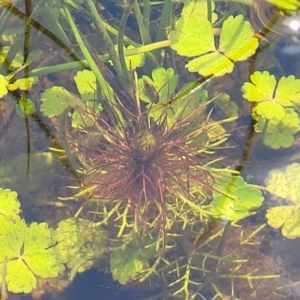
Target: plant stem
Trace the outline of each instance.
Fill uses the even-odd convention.
[[[151,43],[151,39],[150,35],[149,28],[146,28],[144,23],[143,16],[141,13],[137,0],[134,0],[133,7],[136,18],[138,25],[141,38],[143,44],[149,44]]]
[[[173,1],[171,0],[165,0],[161,14],[161,16],[157,33],[155,40],[155,41],[159,41],[165,38],[165,31],[166,27],[170,25],[171,18],[172,14]]]
[[[78,44],[88,64],[95,75],[97,81],[106,100],[110,102],[111,102],[115,109],[115,113],[119,116],[118,117],[121,124],[124,124],[124,120],[122,115],[121,112],[116,108],[118,107],[115,99],[110,87],[104,78],[94,61],[81,36],[73,20],[69,10],[65,4],[63,8],[67,19],[70,25],[75,37]]]
[[[109,54],[116,72],[125,89],[126,89],[126,82],[123,82],[123,80],[126,76],[124,74],[118,55],[114,47],[114,45],[105,28],[104,23],[102,19],[98,13],[93,0],[88,0],[86,1],[91,13],[91,16],[99,32],[99,34],[104,43]]]
[[[89,63],[85,60],[76,60],[75,62],[71,62],[62,64],[43,67],[37,68],[30,71],[27,75],[28,76],[40,76],[49,74],[68,70],[77,69],[89,68]],[[126,57],[142,53],[148,53],[153,50],[166,47],[170,45],[170,41],[167,40],[159,42],[150,44],[151,45],[142,46],[137,48],[125,50],[124,52],[124,56]],[[107,62],[110,58],[109,54],[106,54],[99,57],[102,62]],[[21,77],[16,77],[16,79],[23,78]]]
[[[124,35],[123,38],[124,42],[137,48],[138,47],[142,48],[145,47],[151,46],[153,44],[147,45],[140,46],[142,45],[134,41],[128,37]],[[119,31],[104,21],[103,22],[104,28],[109,32],[116,36],[120,35],[119,34]],[[148,50],[150,51],[145,52],[148,58],[151,62],[154,67],[158,67],[160,66],[154,55],[150,52],[152,50]],[[154,44],[156,44],[155,42]]]
[[[210,23],[212,23],[212,5],[211,0],[207,0],[206,3],[207,1],[207,18]]]
[[[148,28],[149,33],[150,31],[150,20],[151,8],[151,4],[150,0],[143,0],[143,10],[144,22],[145,28]]]
[[[123,72],[124,78],[121,78],[121,82],[123,82],[126,86],[126,90],[131,93],[132,87],[130,77],[125,61],[124,50],[124,34],[127,21],[129,14],[130,14],[133,3],[132,1],[130,4],[128,4],[124,11],[120,22],[118,40],[118,52],[121,66],[123,70]]]
[[[65,44],[70,46],[70,42],[68,38],[59,21],[60,20],[58,20],[54,18],[53,13],[49,7],[47,2],[47,0],[45,4],[42,8],[40,12],[40,13],[43,17],[46,23],[49,27],[55,36]],[[35,12],[35,10],[34,9],[33,16]]]
[[[171,0],[165,0],[161,14],[161,16],[158,29],[155,40],[156,42],[160,41],[164,39],[166,35],[166,27],[170,26],[171,19],[173,8],[172,10],[173,5],[173,1]],[[155,51],[155,55],[156,59],[159,59],[160,53],[160,51]]]

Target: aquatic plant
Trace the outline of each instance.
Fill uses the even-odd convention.
[[[204,110],[210,102],[206,98],[194,99],[192,94],[190,100],[184,104],[179,101],[171,107],[162,108],[161,104],[152,104],[148,110],[142,108],[142,104],[139,99],[132,99],[131,107],[135,107],[136,111],[132,112],[120,103],[116,114],[114,105],[109,104],[108,112],[90,116],[89,120],[95,119],[94,125],[96,130],[93,136],[93,140],[89,142],[89,134],[80,142],[74,143],[70,141],[74,154],[78,155],[80,161],[84,167],[80,172],[85,174],[83,178],[83,186],[94,201],[99,200],[99,206],[105,205],[105,210],[120,213],[122,222],[117,236],[122,236],[123,231],[131,222],[127,218],[131,219],[130,215],[134,214],[134,223],[128,226],[133,226],[136,233],[160,230],[160,236],[165,236],[165,231],[170,229],[177,218],[184,220],[178,215],[178,211],[184,206],[202,213],[201,206],[211,192],[215,177],[219,176],[217,171],[208,166],[213,162],[206,159],[205,155],[219,146],[226,138],[226,133],[214,131],[217,126],[230,120],[216,121],[208,120]],[[83,119],[88,117],[85,111],[82,115]],[[120,112],[122,116],[122,121],[119,117]],[[107,221],[105,214],[103,219]],[[108,121],[106,115],[110,117]]]
[[[82,218],[70,218],[60,221],[55,232],[55,236],[57,243],[56,252],[60,259],[70,270],[68,277],[70,283],[74,279],[77,273],[81,273],[91,268],[101,257],[106,250],[108,239],[107,232],[101,228],[93,228],[93,222]]]
[[[55,278],[60,273],[64,271],[64,267],[55,250],[56,241],[53,230],[49,228],[47,223],[41,223],[39,224],[34,222],[27,226],[25,220],[20,218],[19,214],[21,213],[20,204],[17,193],[8,189],[1,189],[0,190],[1,207],[0,212],[0,268],[2,276],[0,276],[1,286],[1,294],[6,294],[6,289],[11,292],[16,293],[28,293],[37,287],[38,278]]]
[[[1,201],[0,214],[3,216],[7,217],[12,218],[20,213],[20,203],[17,198],[18,196],[16,192],[9,190],[11,189],[6,189],[0,188],[0,197]]]
[[[263,137],[263,142],[268,146],[274,149],[279,149],[280,147],[287,148],[293,144],[294,140],[294,136],[300,129],[300,120],[297,112],[300,101],[300,90],[299,86],[300,80],[291,75],[287,77],[282,77],[277,81],[273,75],[266,71],[262,72],[256,71],[250,77],[251,82],[245,82],[241,88],[244,98],[255,104],[252,109],[252,116],[257,122],[254,127],[256,132],[261,132]]]
[[[20,216],[21,211],[17,193],[8,189],[4,189],[0,188],[0,198],[2,204],[0,210],[0,273],[1,293],[5,293],[5,289],[14,293],[29,293],[37,289],[43,294],[43,279],[50,278],[56,278],[57,282],[53,289],[62,290],[58,277],[68,279],[64,281],[64,288],[73,281],[77,273],[87,270],[99,261],[107,250],[107,235],[106,231],[99,228],[92,228],[93,222],[82,218],[75,219],[71,218],[60,221],[56,229],[50,228],[46,222],[39,223],[33,222],[28,225]]]
[[[190,299],[203,298],[210,291],[211,298],[236,296],[233,280],[240,278],[250,281],[270,277],[262,275],[255,276],[246,266],[243,274],[238,273],[243,256],[231,251],[230,262],[222,253],[231,223],[253,214],[252,210],[259,208],[263,200],[261,192],[250,186],[230,168],[229,163],[221,164],[221,150],[229,135],[229,128],[225,124],[241,114],[241,109],[217,86],[209,85],[215,77],[230,73],[243,61],[255,53],[261,39],[240,11],[241,5],[232,5],[237,9],[234,17],[217,13],[218,1],[185,1],[180,17],[172,24],[165,16],[173,1],[165,0],[155,44],[150,29],[150,1],[145,1],[142,9],[136,0],[125,5],[119,31],[106,22],[97,10],[93,1],[88,0],[83,4],[61,2],[59,8],[53,1],[53,9],[64,18],[64,25],[70,25],[85,61],[38,68],[34,66],[25,76],[43,75],[62,70],[86,67],[93,71],[79,71],[74,78],[80,97],[68,91],[69,87],[55,86],[42,93],[40,112],[54,120],[65,156],[70,162],[69,167],[77,172],[78,193],[61,199],[67,207],[67,200],[83,201],[75,219],[61,220],[56,231],[59,243],[52,248],[60,249],[60,256],[71,273],[69,278],[73,279],[77,271],[81,272],[89,268],[99,260],[104,251],[109,253],[110,261],[106,267],[121,284],[137,281],[157,282],[164,290],[160,295]],[[296,106],[280,102],[283,98],[270,99],[270,94],[264,110],[272,114],[266,107],[277,102],[275,114],[284,108],[284,113],[290,123],[276,123],[274,118],[255,118],[268,115],[260,112],[258,103],[253,117],[257,122],[256,128],[273,135],[266,143],[274,147],[289,146],[299,126]],[[97,46],[81,33],[72,16],[73,8],[84,16],[91,16],[109,54],[98,56],[92,52]],[[182,56],[191,58],[186,65],[189,72],[198,73],[203,76],[181,88],[170,48],[164,51],[167,68],[159,68],[159,50],[168,46]],[[131,7],[136,17],[142,45],[125,36],[124,30]],[[18,71],[0,78],[0,88],[3,94],[7,93],[9,84],[22,75]],[[27,118],[35,110],[26,99],[20,103],[21,113]],[[231,290],[218,288],[218,280],[226,278],[231,281]],[[139,53],[146,53],[136,65],[128,56]],[[251,89],[247,83],[243,87],[244,97],[250,101],[257,101],[246,97]],[[148,67],[140,72],[135,72],[135,67],[142,64],[144,59]],[[116,77],[102,63],[109,60],[112,64]],[[210,231],[217,221],[222,225],[217,234]],[[287,89],[293,84],[289,77],[281,81]],[[89,221],[80,219],[88,210],[92,215]],[[250,235],[254,236],[261,228],[255,228]],[[75,58],[70,48],[64,47],[71,56]],[[64,32],[59,29],[59,34],[65,41]],[[87,232],[86,241],[82,235],[83,231]],[[213,93],[203,90],[212,87]],[[110,38],[108,31],[118,38]],[[102,225],[106,226],[107,232],[103,232]],[[169,35],[164,32],[170,26]],[[165,35],[169,39],[160,41]],[[271,80],[261,78],[262,82]]]
[[[54,248],[56,241],[53,235],[53,230],[49,228],[47,223],[32,223],[27,227],[25,221],[16,216],[12,218],[1,216],[0,243],[0,262],[1,260],[0,269],[6,268],[6,275],[4,278],[6,281],[8,290],[15,293],[28,293],[37,287],[37,276],[44,278],[55,278],[60,273],[64,271],[64,266],[58,257]]]
[[[297,162],[292,164],[288,165],[283,169],[274,169],[270,171],[266,180],[266,190],[274,195],[272,203],[278,204],[269,208],[266,215],[267,221],[270,226],[276,229],[281,229],[282,234],[286,237],[291,239],[300,238],[300,228],[299,224],[300,218],[300,180],[299,176],[300,166]],[[279,197],[285,199],[284,203],[277,198]]]
[[[299,7],[299,2],[296,0],[265,0],[268,2],[273,4],[282,9],[293,11],[296,11]]]

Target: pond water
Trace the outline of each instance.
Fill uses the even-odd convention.
[[[278,1],[250,0],[216,1],[212,0],[164,1],[54,1],[17,0],[0,2],[0,265],[1,299],[85,300],[104,299],[119,300],[168,299],[300,299],[300,262],[298,252],[300,245],[300,170],[299,135],[300,129],[299,2],[295,0]]]

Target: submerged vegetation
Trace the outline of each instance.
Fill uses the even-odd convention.
[[[300,168],[296,162],[283,170],[275,169],[267,176],[266,187],[247,183],[239,171],[243,168],[244,158],[240,159],[235,153],[249,154],[251,145],[244,150],[234,141],[244,116],[253,121],[251,134],[260,133],[259,145],[266,151],[293,147],[299,131],[299,74],[287,74],[272,47],[271,23],[255,24],[262,18],[259,9],[266,9],[281,16],[295,14],[298,1],[269,1],[263,5],[250,1],[230,1],[226,11],[222,1],[194,0],[177,3],[167,0],[162,3],[127,1],[117,7],[122,13],[120,20],[114,18],[109,22],[109,6],[102,10],[98,2],[88,0],[83,3],[79,1],[32,2],[33,6],[26,4],[26,13],[22,12],[21,3],[0,2],[2,19],[22,22],[25,29],[21,35],[12,34],[0,23],[0,33],[5,47],[1,48],[0,94],[2,103],[13,106],[10,96],[13,92],[18,97],[10,116],[3,116],[9,126],[15,111],[22,119],[28,134],[26,164],[22,153],[0,169],[2,180],[0,199],[4,204],[0,211],[0,263],[2,291],[32,293],[36,299],[46,292],[47,280],[51,280],[51,293],[59,292],[72,283],[76,275],[94,267],[109,272],[116,281],[133,291],[148,290],[137,299],[246,299],[254,295],[261,299],[276,299],[287,294],[287,287],[280,282],[279,268],[263,263],[267,259],[259,248],[262,232],[266,234],[267,224],[276,229],[282,228],[282,234],[291,239],[299,238],[299,181],[289,179]],[[35,206],[53,205],[53,215],[35,223],[21,210],[17,194],[10,190],[16,190],[22,198],[33,198]],[[39,188],[46,181],[53,181],[55,158],[69,173],[66,180],[60,180],[60,193],[52,192],[51,201],[43,201]],[[46,132],[52,144],[46,146],[43,153],[32,154],[29,119],[35,119]],[[19,164],[29,180],[36,183],[32,188],[21,186],[14,176],[4,177],[18,170]],[[45,46],[35,53],[30,47],[46,37],[59,49],[48,51]],[[267,194],[287,199],[285,205],[269,203]],[[132,18],[139,35],[134,35],[129,24]],[[41,174],[37,165],[52,169],[46,174]],[[263,49],[272,54],[267,58],[258,56]],[[92,27],[79,23],[80,19],[92,22]],[[73,61],[62,62],[62,53]],[[38,160],[36,154],[42,154],[43,160]],[[16,267],[23,271],[16,276]],[[250,107],[245,99],[254,104]]]

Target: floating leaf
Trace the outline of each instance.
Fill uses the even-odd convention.
[[[0,98],[3,98],[6,94],[7,96],[8,91],[7,86],[8,86],[8,82],[5,77],[1,74],[0,75]]]
[[[278,230],[281,226],[282,228],[282,235],[290,239],[300,238],[300,209],[293,206],[277,206],[279,207],[274,207],[269,209],[267,212],[266,216],[268,220],[268,224],[272,227]]]
[[[296,11],[300,6],[299,0],[265,0],[281,8],[282,9],[290,10],[294,10]]]
[[[298,195],[300,186],[300,166],[297,162],[289,165],[283,169],[275,169],[269,172],[268,176],[265,181],[266,187],[269,192],[274,194],[284,199],[294,205],[298,204],[300,199]]]
[[[223,53],[227,57],[233,61],[241,61],[245,60],[249,57],[254,54],[258,45],[258,39],[253,37],[254,31],[249,22],[244,20],[243,15],[239,15],[235,17],[231,16],[225,20],[222,29],[220,36],[220,42],[218,51]]]
[[[9,219],[4,217],[0,217],[1,226],[0,229],[0,261],[3,262],[6,257],[7,259],[7,273],[6,278],[8,290],[15,293],[28,293],[32,291],[32,289],[36,288],[37,282],[36,276],[44,278],[56,278],[60,272],[64,271],[64,266],[58,258],[54,249],[56,242],[53,236],[53,232],[46,223],[32,223],[28,228],[24,221],[19,218]],[[3,263],[1,263],[0,268],[2,274]]]
[[[202,55],[208,52],[216,50],[214,42],[214,37],[211,24],[206,17],[195,17],[191,18],[183,16],[176,23],[175,30],[170,31],[168,37],[171,43],[170,46],[173,49],[180,55],[190,57]],[[200,29],[195,31],[195,28]]]
[[[193,17],[198,17],[202,16],[207,17],[208,12],[207,5],[207,0],[195,0],[191,1],[184,1],[184,6],[181,13],[182,16]],[[218,18],[217,14],[216,13],[212,13],[212,23],[216,23],[215,22]],[[211,1],[211,10],[214,11],[215,7],[215,2],[213,1]]]
[[[17,79],[15,82],[11,83],[8,84],[8,89],[12,91],[14,91],[19,88],[21,90],[29,90],[33,87],[32,86],[38,82],[38,78],[36,77],[25,77],[27,78]]]
[[[20,203],[17,197],[19,195],[15,192],[10,190],[11,189],[6,189],[0,188],[0,204],[1,202],[0,211],[0,215],[3,216],[12,218],[19,214],[20,212]]]
[[[285,107],[289,107],[294,105],[294,103],[300,103],[300,80],[295,78],[294,76],[282,77],[277,83],[275,76],[266,71],[262,72],[256,71],[250,77],[251,82],[246,82],[242,87],[243,97],[249,101],[258,103],[255,107],[255,114],[269,120],[273,119],[282,120],[285,116]]]
[[[251,27],[250,23],[244,20],[243,16],[241,15],[235,17],[231,16],[225,21],[224,21],[220,37],[219,48],[216,49],[212,26],[205,16],[199,16],[188,17],[183,15],[176,23],[175,29],[169,33],[168,37],[171,42],[170,46],[180,54],[189,57],[198,56],[200,57],[190,60],[186,66],[190,72],[197,72],[204,76],[208,76],[213,75],[220,76],[233,70],[235,61],[241,61],[246,59],[250,56],[254,54],[258,45],[258,40],[254,37],[254,31]],[[195,30],[196,27],[200,30]]]
[[[294,209],[294,207],[292,206],[279,206],[277,207],[273,207],[269,209],[268,210],[266,214],[266,219],[267,217],[269,226],[273,227],[273,228],[277,229],[281,228],[290,217]]]

